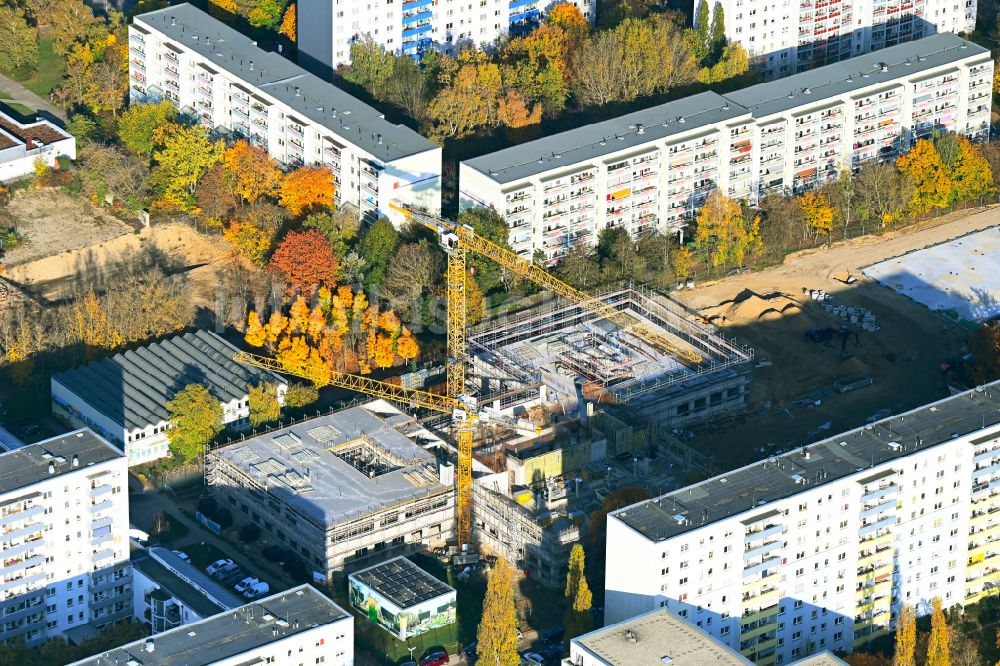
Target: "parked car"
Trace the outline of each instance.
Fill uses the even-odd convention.
[[[540,654],[533,652],[526,652],[521,655],[520,666],[544,666],[545,662],[545,658]]]
[[[564,652],[562,645],[558,646],[550,645],[539,652],[548,663],[558,664],[562,660]]]
[[[269,591],[269,586],[267,582],[259,582],[244,590],[242,594],[247,599],[253,599],[268,593]]]
[[[210,575],[214,574],[217,570],[224,566],[234,564],[232,559],[225,558],[216,561],[211,564],[205,569],[206,573]]]
[[[244,578],[238,583],[234,586],[235,590],[239,593],[243,593],[246,589],[253,586],[260,582],[258,578],[250,576]]]
[[[240,571],[240,566],[230,561],[228,564],[224,564],[213,572],[212,576],[218,580],[222,580],[235,574]]]
[[[422,658],[419,663],[419,666],[441,666],[450,663],[450,657],[448,653],[441,651],[430,654]]]
[[[542,632],[540,637],[543,643],[547,645],[561,645],[565,634],[565,631],[563,627],[554,627]]]
[[[182,561],[190,563],[190,557],[185,553],[181,551],[177,550],[172,550],[173,554],[177,556]]]

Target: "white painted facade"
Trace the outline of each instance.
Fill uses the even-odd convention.
[[[889,632],[902,604],[916,606],[918,614],[928,613],[932,599],[940,596],[945,607],[972,603],[996,591],[1000,570],[1000,426],[989,412],[999,385],[995,384],[922,408],[619,511],[609,515],[607,541],[606,621],[612,623],[658,608],[666,608],[761,665],[787,663],[822,650],[847,652]],[[859,469],[843,476],[839,474],[856,464]]]
[[[763,3],[750,0],[721,0],[727,38],[743,45],[771,77],[783,77],[814,67],[831,63],[942,32],[961,34],[971,33],[975,29],[977,0],[957,0],[950,2],[931,0],[767,0]],[[696,14],[700,0],[693,0]],[[708,4],[714,12],[715,0]]]
[[[36,162],[40,161],[50,167],[55,167],[58,156],[65,156],[72,160],[76,160],[76,141],[74,137],[47,120],[37,119],[33,122],[23,124],[0,111],[0,183],[13,180],[34,174]]]
[[[80,430],[0,455],[0,477],[25,479],[27,483],[4,485],[0,497],[0,642],[21,638],[31,645],[76,630],[86,634],[92,629],[132,616],[131,579],[128,536],[129,518],[126,459],[120,451],[88,430]]]
[[[440,212],[441,148],[405,126],[389,123],[381,113],[280,56],[257,47],[253,41],[193,6],[184,4],[136,16],[129,31],[130,63],[130,97],[133,102],[166,100],[220,136],[243,139],[266,148],[271,156],[286,166],[327,166],[334,176],[336,205],[356,210],[365,220],[384,215],[398,223],[402,218],[387,205],[392,198],[436,213]]]
[[[426,0],[409,0],[399,3],[394,0],[303,0],[298,8],[297,44],[300,63],[328,71],[351,62],[350,46],[358,39],[370,37],[388,52],[418,57],[423,50],[436,49],[452,54],[460,44],[490,45],[506,35],[523,34],[536,26],[555,2],[551,0],[480,0],[473,2]],[[597,0],[565,0],[577,5],[584,16],[592,23],[596,15]]]
[[[833,177],[845,168],[857,168],[871,160],[893,160],[932,131],[955,132],[979,141],[988,137],[993,66],[989,51],[952,35],[936,36],[806,73],[723,95],[706,93],[499,151],[459,163],[460,207],[491,207],[502,214],[511,228],[510,242],[514,250],[527,258],[540,249],[550,263],[556,261],[575,245],[593,245],[604,227],[623,227],[636,237],[654,230],[666,233],[685,227],[713,189],[720,189],[731,198],[754,202],[767,191],[798,193]]]

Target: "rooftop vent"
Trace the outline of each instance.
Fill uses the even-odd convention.
[[[642,124],[637,124],[637,134],[641,135],[644,134],[645,130]]]
[[[676,521],[678,525],[683,525],[685,521],[685,518],[684,514],[678,513],[673,516],[674,520]]]
[[[252,71],[254,70],[254,63],[251,59],[251,61],[249,61],[249,70]]]
[[[638,638],[633,630],[629,629],[625,629],[625,635],[626,639],[631,643],[637,643]]]
[[[807,87],[803,89],[803,93],[806,95],[811,95],[812,90],[808,87]]]
[[[172,16],[171,15],[170,20],[171,26],[176,26],[176,18]]]
[[[899,451],[903,448],[902,447],[900,443],[895,441],[890,441],[892,442],[888,442],[888,448],[893,451]]]
[[[153,639],[146,639],[144,647],[146,652],[151,653],[155,651],[155,644]]]
[[[48,467],[48,472],[50,475],[55,473],[55,467],[54,463],[50,462],[49,462]]]

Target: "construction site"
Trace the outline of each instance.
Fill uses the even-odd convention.
[[[545,409],[566,416],[581,415],[587,403],[626,404],[654,419],[661,427],[676,428],[745,406],[749,388],[753,349],[735,343],[718,333],[713,326],[697,321],[674,302],[639,285],[626,285],[594,295],[603,303],[638,320],[689,353],[686,357],[670,353],[629,329],[621,327],[582,305],[558,299],[489,323],[468,334],[472,378],[481,395],[521,396],[529,387],[540,387],[538,400]],[[498,406],[508,407],[509,398]]]
[[[569,549],[579,540],[585,517],[618,487],[637,484],[653,494],[675,486],[684,470],[709,467],[707,461],[678,436],[686,426],[746,408],[754,352],[720,335],[713,326],[662,295],[630,283],[595,294],[581,293],[530,262],[476,235],[472,229],[402,207],[398,210],[412,220],[436,231],[448,255],[448,352],[446,392],[442,394],[334,371],[318,376],[300,371],[319,385],[333,385],[406,406],[417,415],[422,426],[440,435],[440,483],[453,473],[456,488],[454,538],[437,531],[434,538],[450,542],[456,565],[475,564],[480,554],[502,556],[544,586],[559,587],[564,581]],[[464,285],[467,253],[476,253],[546,290],[546,300],[472,330],[466,326]],[[367,451],[338,452],[347,463],[380,480],[384,464],[373,468]],[[301,372],[269,358],[240,352],[238,361],[286,373]],[[436,518],[432,527],[443,530],[452,526]],[[335,561],[327,573],[333,573],[342,562]],[[444,460],[456,461],[452,472]]]

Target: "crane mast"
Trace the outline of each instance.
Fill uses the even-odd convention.
[[[472,457],[474,426],[477,420],[495,418],[478,411],[475,399],[466,394],[465,380],[467,356],[467,271],[466,260],[469,251],[489,259],[510,271],[566,299],[587,311],[612,322],[691,365],[701,364],[702,357],[695,349],[681,346],[639,319],[568,285],[526,259],[478,235],[471,227],[455,224],[409,207],[399,202],[393,202],[389,205],[409,220],[424,225],[437,233],[447,254],[447,333],[446,396],[325,368],[321,372],[304,367],[291,367],[272,358],[245,352],[237,352],[233,358],[238,362],[307,379],[321,386],[333,386],[409,406],[452,415],[458,432],[456,488],[456,524],[459,549],[470,543],[472,498]]]

